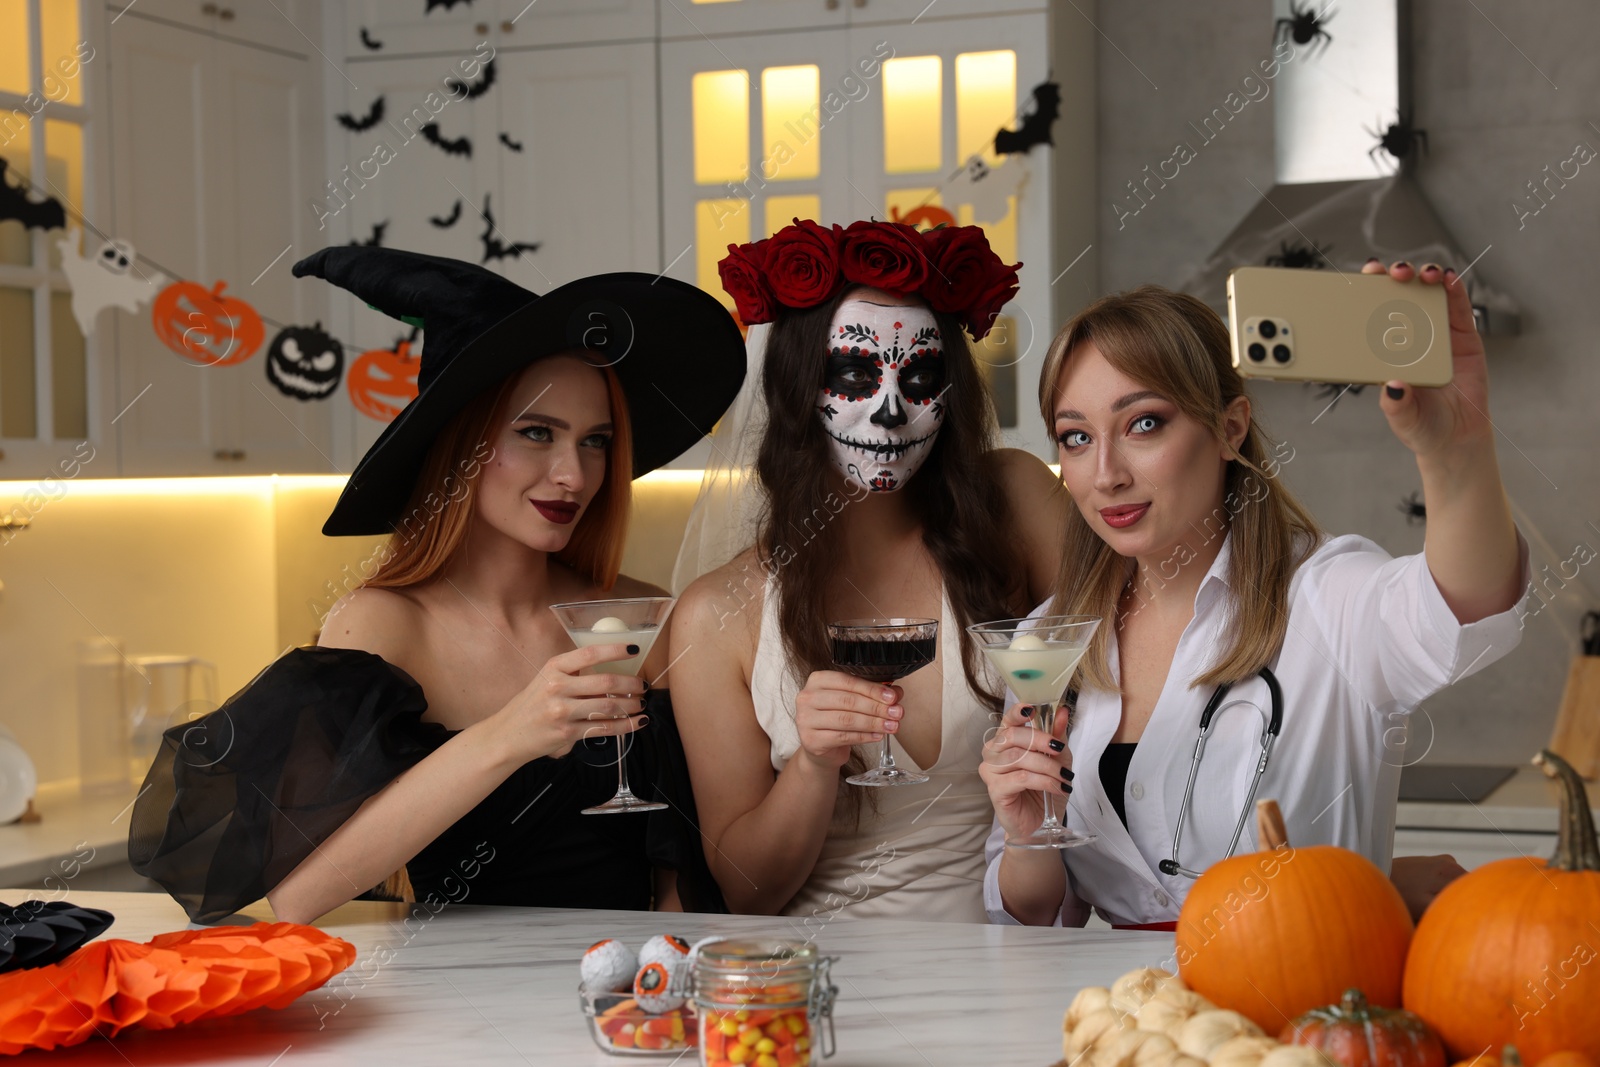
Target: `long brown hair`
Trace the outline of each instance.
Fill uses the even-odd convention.
[[[404,515],[396,522],[377,572],[363,584],[378,588],[397,588],[421,584],[436,576],[465,543],[470,528],[481,468],[492,459],[494,444],[506,415],[512,388],[525,366],[479,394],[454,416],[436,438],[420,470]],[[612,588],[620,568],[631,501],[632,445],[627,402],[618,378],[602,357],[582,350],[569,353],[592,366],[605,377],[612,431],[603,483],[579,520],[567,545],[553,557],[605,590]]]
[[[756,541],[764,566],[775,575],[780,626],[786,655],[801,675],[831,667],[826,590],[836,573],[841,532],[823,503],[838,496],[839,477],[829,455],[828,439],[817,413],[817,398],[824,381],[829,328],[836,309],[853,290],[846,286],[831,301],[810,309],[785,312],[774,324],[767,339],[762,382],[769,418],[759,448],[756,471],[766,504]],[[1009,505],[987,456],[997,446],[998,430],[990,396],[957,317],[936,313],[946,367],[945,416],[926,462],[901,490],[921,526],[922,540],[937,565],[958,625],[964,672],[973,691],[996,712],[1002,697],[983,686],[977,649],[964,628],[971,623],[1018,614],[1027,589],[1009,525]],[[805,541],[795,552],[778,551],[798,539]],[[825,520],[812,530],[820,510]],[[842,774],[860,763],[857,755]]]
[[[1040,379],[1040,411],[1052,434],[1060,380],[1073,353],[1090,341],[1114,369],[1165,397],[1223,441],[1227,406],[1246,393],[1244,381],[1232,365],[1228,331],[1214,311],[1195,297],[1148,284],[1132,291],[1105,297],[1080,312],[1054,337]],[[1271,439],[1253,417],[1235,458],[1227,463],[1224,479],[1224,514],[1208,520],[1210,538],[1231,530],[1228,576],[1233,642],[1190,687],[1239,682],[1269,663],[1280,648],[1287,630],[1288,588],[1294,572],[1321,540],[1321,528],[1276,477],[1277,465]],[[1065,554],[1055,586],[1052,613],[1095,615],[1103,619],[1081,663],[1078,684],[1117,692],[1120,688],[1109,667],[1109,647],[1119,603],[1134,563],[1115,552],[1073,508],[1067,522]]]

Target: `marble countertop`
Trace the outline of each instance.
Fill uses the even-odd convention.
[[[1555,834],[1559,820],[1558,785],[1530,764],[1519,768],[1516,774],[1479,803],[1461,802],[1425,802],[1403,801],[1397,806],[1396,828],[1495,833],[1530,833]],[[1600,783],[1590,781],[1587,785],[1591,807],[1600,822]]]
[[[406,921],[406,905],[356,902],[334,911],[317,925],[356,944],[359,956],[350,970],[282,1011],[266,1010],[163,1032],[128,1031],[114,1041],[95,1040],[74,1048],[18,1056],[16,1064],[82,1065],[250,1064],[256,1067],[368,1064],[401,1067],[458,1063],[483,1064],[682,1065],[699,1062],[695,1056],[626,1057],[603,1054],[591,1040],[577,1000],[578,960],[589,944],[615,936],[636,947],[653,934],[807,937],[797,919],[447,905],[436,915]],[[837,1049],[829,1067],[970,1067],[975,1064],[1045,1067],[1061,1058],[1061,1017],[1078,988],[1109,984],[1127,969],[1172,963],[1173,937],[1162,933],[1046,929],[838,918],[815,925],[817,946],[835,962]],[[107,936],[138,940],[188,925],[181,908],[157,894],[71,892],[73,903],[110,910],[118,917]],[[264,902],[244,914],[270,920]],[[19,900],[18,890],[0,889],[0,900]]]

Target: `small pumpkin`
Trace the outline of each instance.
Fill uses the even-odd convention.
[[[1315,1009],[1300,1016],[1279,1035],[1282,1042],[1318,1048],[1344,1067],[1446,1067],[1446,1057],[1442,1043],[1422,1019],[1410,1012],[1371,1006],[1359,988],[1345,991],[1338,1004]]]
[[[1332,846],[1290,847],[1276,801],[1264,800],[1256,805],[1261,852],[1232,856],[1211,866],[1194,882],[1181,909],[1175,938],[1180,975],[1189,988],[1219,1005],[1242,1013],[1268,1032],[1279,1033],[1296,1015],[1336,1000],[1346,988],[1361,987],[1375,1004],[1399,1006],[1405,958],[1414,926],[1405,903],[1391,881],[1373,863],[1353,851]]]
[[[176,354],[204,366],[229,366],[244,362],[259,350],[265,338],[265,326],[256,311],[246,302],[223,294],[225,282],[219,281],[209,290],[197,282],[177,281],[163,289],[152,302],[152,325],[157,338]]]
[[[356,410],[369,417],[384,423],[392,421],[405,406],[418,395],[418,373],[420,369],[420,358],[410,354],[410,341],[400,340],[394,349],[366,350],[352,363],[346,375],[347,391]]]
[[[1455,880],[1438,895],[1422,917],[1405,967],[1404,1004],[1435,1028],[1452,1057],[1466,1059],[1514,1034],[1526,1061],[1540,1064],[1555,1053],[1572,1052],[1600,1061],[1600,1026],[1595,1025],[1600,997],[1600,847],[1582,779],[1564,759],[1545,749],[1533,761],[1561,786],[1561,814],[1557,848],[1550,862],[1515,857],[1486,864]]]

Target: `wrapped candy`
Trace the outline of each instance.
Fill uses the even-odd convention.
[[[639,960],[630,949],[619,941],[607,938],[593,945],[584,953],[580,965],[580,974],[584,987],[594,992],[625,991],[631,988],[640,965]]]

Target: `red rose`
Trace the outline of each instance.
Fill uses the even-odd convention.
[[[990,330],[1004,305],[1014,298],[1019,288],[1017,270],[1022,264],[1006,266],[995,257],[992,262],[988,282],[984,290],[965,312],[968,330],[974,341],[981,340]]]
[[[962,313],[975,306],[1002,265],[992,251],[982,228],[977,226],[942,227],[931,231],[925,235],[926,250],[932,267],[920,294],[936,312]]]
[[[845,278],[851,282],[899,294],[912,294],[920,291],[929,272],[924,238],[914,227],[897,223],[857,221],[846,228],[840,238],[840,265]]]
[[[837,228],[824,227],[815,222],[796,218],[793,225],[783,228],[762,244],[766,246],[766,270],[771,289],[778,302],[791,308],[809,308],[825,302],[833,293],[839,280]]]
[[[771,322],[773,318],[773,297],[765,277],[767,261],[767,241],[754,244],[729,245],[729,255],[719,262],[718,269],[724,289],[734,300],[739,319],[746,325]]]

